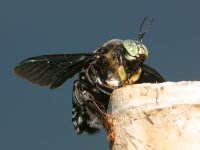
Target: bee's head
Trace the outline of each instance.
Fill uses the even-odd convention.
[[[148,55],[148,51],[145,45],[144,45],[138,41],[130,40],[124,40],[123,43],[123,45],[126,50],[126,51],[130,57],[131,58],[136,59],[141,58],[142,60],[146,59]]]
[[[143,32],[142,29],[142,28],[146,19],[148,18],[146,17],[145,17],[142,22],[140,26],[139,32],[138,35],[138,41],[134,40],[124,40],[123,43],[124,48],[125,48],[128,55],[126,55],[130,58],[128,59],[138,59],[142,61],[144,61],[148,56],[148,51],[146,47],[142,42],[142,40],[144,36],[148,30],[151,26],[153,22],[153,19],[151,19],[149,24]]]

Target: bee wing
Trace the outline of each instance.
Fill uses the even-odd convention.
[[[68,79],[75,75],[76,73],[81,71],[81,69],[91,61],[94,55],[95,54],[58,54],[56,55],[45,55],[33,57],[27,59],[18,64],[14,69],[14,73],[19,76],[34,83],[38,84],[42,86],[50,86],[51,89],[59,87],[62,84]]]
[[[142,70],[139,80],[138,79],[137,83],[158,83],[165,82],[165,80],[156,70],[151,67],[147,65],[143,64],[142,69]]]

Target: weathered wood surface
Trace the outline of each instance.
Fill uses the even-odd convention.
[[[157,84],[141,84],[128,86],[118,89],[114,91],[111,97],[111,103],[112,107],[111,114],[114,125],[112,129],[112,135],[115,135],[115,139],[113,143],[111,141],[111,149],[114,150],[200,150],[200,81],[184,81],[180,82],[168,82]]]

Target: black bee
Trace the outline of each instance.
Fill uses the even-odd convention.
[[[56,88],[63,84],[68,79],[72,77],[77,73],[80,73],[74,82],[72,104],[73,102],[72,119],[76,133],[80,134],[84,132],[93,133],[102,128],[105,121],[105,116],[108,108],[110,95],[113,91],[115,89],[131,84],[165,82],[164,78],[155,70],[147,65],[143,64],[148,55],[148,50],[142,42],[142,38],[150,27],[153,20],[151,20],[149,24],[142,33],[142,28],[146,18],[142,21],[138,35],[139,39],[137,41],[131,40],[127,40],[113,39],[105,43],[94,51],[94,53],[67,54],[45,55],[28,58],[17,65],[14,70],[15,74],[25,79],[42,86],[48,86],[52,89]]]

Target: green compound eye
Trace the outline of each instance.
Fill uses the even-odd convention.
[[[123,45],[127,51],[129,55],[133,56],[133,57],[137,55],[138,55],[139,51],[138,53],[138,48],[136,42],[137,41],[129,40],[124,40]]]

